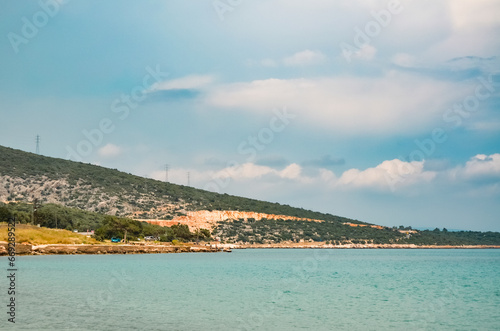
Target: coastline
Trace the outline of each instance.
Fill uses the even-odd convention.
[[[16,255],[89,255],[112,254],[154,254],[177,253],[204,253],[229,252],[233,249],[500,249],[500,246],[492,245],[464,245],[460,246],[444,245],[425,245],[403,244],[354,244],[336,245],[316,243],[278,244],[248,244],[238,245],[234,244],[206,245],[161,245],[108,244],[48,244],[42,245],[20,244],[16,244]],[[8,256],[8,244],[4,242],[0,242],[0,256]]]
[[[143,245],[123,244],[119,245],[107,244],[54,244],[36,245],[16,243],[16,255],[76,255],[85,254],[89,255],[110,254],[147,254],[170,253],[213,253],[223,251],[224,248],[220,246],[218,247],[199,245]],[[8,256],[8,243],[0,243],[0,256]]]
[[[500,245],[457,245],[459,246],[451,245],[426,245],[404,244],[352,244],[336,245],[320,243],[295,243],[291,244],[245,244],[241,245],[231,244],[222,244],[219,246],[230,249],[264,249],[262,248],[271,249],[500,249]]]

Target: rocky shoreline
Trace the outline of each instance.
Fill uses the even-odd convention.
[[[167,253],[190,253],[197,252],[202,253],[219,252],[224,249],[219,247],[196,245],[109,245],[104,244],[100,245],[76,244],[77,245],[54,244],[44,245],[16,244],[16,255],[68,255],[91,254],[144,254]],[[0,243],[0,256],[4,256],[8,255],[8,243]]]

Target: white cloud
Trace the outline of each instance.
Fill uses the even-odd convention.
[[[409,54],[405,53],[398,53],[392,57],[392,62],[397,65],[403,67],[413,67],[416,65],[416,61],[415,57]]]
[[[158,90],[165,90],[188,89],[197,89],[205,87],[210,84],[215,80],[213,76],[207,75],[192,75],[176,79],[163,81],[164,82],[155,83],[151,88],[153,91]]]
[[[387,189],[394,190],[398,187],[406,186],[410,186],[420,182],[428,182],[435,178],[436,172],[424,171],[424,161],[419,161],[405,162],[398,159],[385,161],[373,168],[369,168],[364,170],[352,169],[345,171],[339,179],[337,184],[340,186],[354,188],[372,188],[385,190]]]
[[[425,165],[426,161],[417,161],[407,162],[397,159],[385,161],[375,167],[362,170],[353,168],[345,171],[337,181],[333,176],[334,187],[353,189],[361,189],[368,188],[372,189],[396,191],[402,189],[425,183],[431,183],[440,178],[439,185],[444,185],[456,183],[463,183],[472,179],[500,178],[500,153],[488,155],[480,154],[473,157],[464,164],[452,169],[444,168],[436,169],[436,171],[425,170]],[[489,181],[486,186],[498,189],[498,183]],[[472,187],[471,190],[476,190],[478,187]]]
[[[364,77],[342,76],[327,78],[305,79],[270,79],[222,85],[212,89],[205,100],[209,105],[234,110],[238,109],[253,112],[268,112],[277,107],[287,106],[291,113],[297,114],[301,121],[344,134],[407,134],[426,129],[435,121],[440,121],[445,110],[469,91],[467,85],[445,81],[441,81],[423,76],[397,72],[390,72],[381,77]]]
[[[500,154],[497,153],[489,155],[479,154],[473,157],[463,166],[458,167],[452,171],[452,176],[457,179],[471,179],[475,178],[496,177],[500,177]]]
[[[333,171],[321,168],[320,170],[319,168],[319,179],[324,183],[336,182],[337,180],[337,178]]]
[[[298,165],[294,163],[288,166],[279,173],[280,177],[285,178],[292,179],[296,179],[300,177],[301,173],[301,167]]]
[[[472,55],[486,57],[498,54],[498,47],[500,47],[500,40],[494,36],[499,34],[500,24],[498,17],[500,14],[500,2],[493,0],[472,1],[464,0],[450,0],[447,4],[447,8],[445,20],[448,24],[447,29],[440,29],[447,32],[440,41],[430,46],[423,54],[427,57],[442,60],[457,57]]]
[[[375,56],[377,52],[377,49],[374,47],[370,45],[366,45],[362,47],[352,55],[355,57],[355,58],[363,60],[368,61],[372,60]]]
[[[248,163],[226,168],[214,173],[210,173],[211,177],[227,180],[251,182],[255,184],[263,182],[267,183],[274,182],[278,179],[284,179],[301,184],[314,185],[321,187],[328,187],[331,189],[371,189],[385,191],[394,190],[424,182],[431,182],[436,176],[436,172],[428,171],[424,171],[424,162],[406,162],[396,159],[383,162],[375,167],[362,170],[353,168],[346,171],[338,178],[332,171],[325,169],[319,169],[315,175],[311,176],[306,176],[302,174],[302,169],[299,165],[292,163],[282,170],[278,170],[271,167],[258,165],[252,163]]]
[[[205,171],[201,170],[184,168],[170,168],[168,174],[169,182],[183,185],[187,185],[187,177],[189,172],[190,182],[191,186],[204,188],[207,183],[211,182],[217,187],[224,188],[232,182],[259,183],[264,184],[271,179],[283,179],[300,182],[304,182],[307,178],[301,177],[302,168],[298,165],[294,163],[290,164],[282,170],[277,170],[271,167],[259,165],[252,163],[239,164],[216,171],[210,170]],[[156,170],[149,172],[148,177],[162,181],[166,181],[166,175],[165,170]],[[214,187],[212,185],[207,188],[210,189]]]
[[[265,175],[275,172],[275,170],[271,168],[266,166],[262,166],[251,163],[246,163],[244,164],[226,168],[216,173],[214,177],[221,178],[244,179],[260,178]]]
[[[408,162],[397,159],[386,160],[375,166],[363,169],[353,168],[346,170],[338,177],[333,171],[321,168],[314,172],[304,174],[300,165],[292,163],[281,170],[271,167],[249,163],[239,164],[216,171],[210,170],[203,171],[194,169],[169,169],[169,181],[183,185],[187,185],[187,173],[189,172],[192,186],[213,190],[224,190],[233,184],[240,187],[245,187],[251,191],[264,187],[271,189],[285,184],[295,190],[316,190],[325,192],[372,191],[415,194],[425,187],[453,187],[457,182],[461,185],[472,179],[481,178],[500,178],[500,154],[484,155],[480,154],[473,157],[465,164],[452,169],[445,166],[431,167],[435,170],[426,170],[426,161],[416,161]],[[498,193],[499,183],[490,181],[486,184],[480,186]],[[165,180],[165,170],[158,170],[151,173],[151,177],[160,180]],[[473,192],[480,187],[474,186],[461,186],[462,190],[466,187],[469,188],[462,192]]]
[[[239,165],[229,167],[215,173],[214,176],[216,178],[230,178],[235,180],[246,179],[255,179],[260,178],[267,175],[271,175],[286,179],[300,179],[301,170],[300,166],[294,163],[290,164],[284,169],[280,171],[275,169],[271,167],[259,165],[252,163],[247,163]]]
[[[424,63],[442,63],[452,58],[471,55],[486,57],[497,55],[500,47],[500,38],[497,37],[500,32],[500,0],[483,0],[479,1],[463,0],[421,1],[409,0],[391,1],[371,0],[351,1],[311,0],[307,1],[291,0],[250,1],[236,24],[238,36],[247,40],[257,40],[262,49],[271,45],[273,40],[280,40],[285,49],[297,48],[305,37],[311,43],[327,50],[328,45],[338,45],[338,55],[342,54],[340,43],[347,43],[359,48],[359,43],[355,44],[357,30],[365,32],[368,23],[377,21],[373,14],[387,10],[390,4],[398,3],[401,10],[391,16],[388,23],[381,26],[380,33],[370,36],[369,43],[378,49],[377,57],[390,56],[396,53],[410,53]],[[357,54],[366,59],[370,59],[369,48]],[[247,27],[254,22],[255,17],[259,17],[259,24],[254,24],[252,30]]]
[[[467,0],[450,0],[449,2],[453,25],[457,29],[469,29],[472,27],[490,26],[499,25],[498,17],[499,11],[499,4],[497,0],[484,0],[471,2]]]
[[[109,143],[102,147],[98,150],[98,154],[103,157],[110,158],[116,157],[122,154],[122,148],[119,147],[119,146]]]
[[[296,53],[288,57],[286,57],[281,60],[277,60],[269,58],[264,59],[259,61],[251,60],[246,60],[246,65],[251,66],[276,67],[282,65],[290,67],[299,67],[304,66],[317,65],[323,63],[327,58],[322,52],[318,51],[305,50]]]
[[[284,58],[283,61],[284,65],[289,66],[302,66],[320,64],[326,60],[326,56],[322,53],[318,51],[305,50],[300,52],[296,53],[289,57]]]

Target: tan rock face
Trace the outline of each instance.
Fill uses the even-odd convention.
[[[15,247],[16,253],[16,255],[24,255],[31,254],[32,250],[32,245],[30,244],[24,244],[16,243]],[[9,244],[6,242],[0,242],[0,256],[5,256],[9,254],[8,248]]]
[[[360,224],[352,223],[347,222],[342,224],[347,225],[353,227],[366,227],[368,226],[372,228],[380,229],[384,229],[384,227],[383,226],[375,225]]]
[[[180,216],[170,220],[156,220],[148,219],[150,220],[139,219],[137,220],[147,222],[151,224],[156,224],[162,226],[171,226],[179,223],[188,225],[191,231],[198,228],[202,228],[211,230],[216,224],[218,222],[222,221],[252,218],[256,220],[266,219],[277,220],[281,219],[286,220],[306,221],[317,222],[324,222],[323,220],[319,220],[280,215],[250,212],[230,211],[213,211],[201,210],[203,211],[187,212],[187,216]]]

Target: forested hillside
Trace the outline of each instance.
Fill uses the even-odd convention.
[[[96,239],[102,240],[114,237],[136,239],[152,236],[161,241],[179,240],[184,241],[219,239],[227,243],[243,243],[326,242],[334,244],[389,244],[446,245],[500,245],[500,232],[473,232],[469,231],[453,232],[437,229],[433,231],[416,231],[408,227],[392,228],[375,225],[329,214],[320,213],[280,204],[210,192],[194,188],[145,178],[98,166],[42,156],[0,146],[0,222],[6,222],[9,217],[15,217],[18,223],[27,223],[45,227],[79,231],[94,230]],[[213,210],[250,212],[270,214],[258,221],[250,216],[243,219],[235,217],[212,223],[213,228],[205,229],[189,224],[176,224],[166,227],[139,221],[131,218],[172,220],[174,224],[188,212]]]
[[[120,216],[131,216],[134,212],[141,218],[171,219],[176,216],[183,215],[186,211],[209,210],[223,210],[250,211],[340,222],[361,222],[337,216],[296,208],[290,206],[212,192],[141,177],[94,165],[48,157],[0,146],[0,201],[18,201],[31,202],[36,199],[42,203],[57,203],[66,206],[99,213]]]

